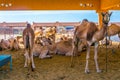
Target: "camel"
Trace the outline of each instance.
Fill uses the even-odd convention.
[[[27,24],[27,26],[23,31],[23,38],[25,50],[25,55],[24,53],[25,58],[25,62],[24,67],[28,67],[28,74],[30,70],[30,67],[33,72],[35,67],[35,66],[33,58],[33,53],[34,41],[35,35],[33,29],[32,29],[30,24]]]
[[[12,37],[13,38],[10,38],[7,40],[2,39],[0,43],[1,45],[0,44],[1,48],[2,49],[4,50],[4,49],[17,50],[19,49],[19,45],[16,39]]]
[[[49,55],[49,51],[48,46],[51,44],[48,38],[44,37],[37,37],[37,41],[35,41],[35,44],[33,50],[33,55],[36,56],[40,56],[38,57],[42,59],[47,58],[51,58],[53,56]],[[52,49],[52,46],[51,47]]]
[[[120,32],[118,35],[119,39],[120,37]],[[120,46],[120,41],[118,47],[119,49]]]
[[[1,39],[0,46],[1,50],[0,48],[1,52],[3,50],[5,50],[10,48],[10,42],[7,40]]]
[[[85,73],[89,73],[90,72],[89,70],[88,63],[89,65],[90,51],[90,46],[94,43],[95,48],[94,49],[94,53],[95,51],[94,55],[94,59],[96,67],[96,70],[98,73],[102,71],[99,69],[97,58],[99,57],[97,55],[98,51],[97,53],[98,49],[97,51],[99,41],[103,39],[106,35],[107,27],[110,20],[111,13],[105,12],[106,13],[102,13],[102,18],[103,16],[102,20],[103,24],[101,29],[99,30],[96,24],[92,22],[90,22],[86,19],[84,19],[80,25],[76,27],[75,32],[74,30],[73,42],[72,46],[73,46],[72,54],[75,55],[78,51],[78,45],[79,41],[82,42],[84,40],[88,41],[87,42],[87,51],[86,60]],[[73,55],[71,58],[71,63],[73,59]]]
[[[108,36],[113,36],[117,34],[120,34],[120,26],[117,25],[112,23],[109,27],[108,25]],[[118,36],[119,37],[120,39],[120,36]]]
[[[18,43],[19,44],[23,44],[23,40],[22,36],[18,36],[16,37],[15,37]]]
[[[120,38],[120,26],[119,26],[115,24],[110,24],[112,25],[108,26],[108,32],[107,33],[110,41],[110,36],[114,36],[114,35],[118,34],[119,40]],[[119,42],[119,44],[120,44],[120,43]],[[119,45],[118,46],[119,48]]]
[[[49,58],[53,57],[47,53],[49,53],[48,47],[47,49],[47,46],[43,46],[39,44],[35,44],[33,50],[33,56],[36,56],[37,58],[37,56],[42,59]]]
[[[37,41],[40,43],[36,43],[33,49],[33,52],[34,56],[40,56],[38,57],[42,59],[45,58],[51,58],[52,57],[51,54],[54,55],[52,54],[57,54],[62,55],[71,56],[72,43],[71,45],[72,41],[73,40],[66,40],[68,41],[63,40],[59,42],[55,43],[48,38],[44,37],[40,38],[42,39],[38,39],[41,41]]]
[[[35,37],[36,40],[36,37],[42,37],[43,35],[43,29],[41,28],[38,30],[34,31]]]
[[[112,45],[112,40],[111,42],[110,37],[116,35],[117,33],[120,40],[120,26],[117,25],[113,23],[109,26],[108,25],[107,31],[107,35],[109,39],[107,40],[107,44],[106,43],[106,39],[105,37],[102,41],[101,39],[102,48],[104,46],[102,45]],[[120,44],[119,42],[118,47],[119,49]]]
[[[12,37],[8,39],[8,40],[10,44],[10,50],[16,50],[20,49],[19,43],[18,43],[17,39],[16,39]]]
[[[69,56],[73,55],[71,53],[72,48],[72,44],[70,43],[72,43],[72,39],[68,39],[70,40],[62,40],[56,43],[55,44],[55,54],[62,55]]]
[[[52,27],[48,28],[48,32],[47,30],[45,36],[52,40],[54,43],[55,41],[56,29],[56,27],[54,27],[50,28]]]
[[[48,38],[44,37],[40,38],[42,39],[38,39],[41,41],[37,41],[40,43],[35,44],[34,51],[33,49],[34,55],[35,56],[40,56],[38,57],[42,59],[45,58],[51,58],[51,54],[55,54],[68,56],[72,56],[72,52],[71,54],[72,50],[72,39],[62,40],[58,42],[55,43]],[[84,47],[85,49],[86,43],[84,40],[79,47],[78,51],[79,49],[79,52],[83,51]]]

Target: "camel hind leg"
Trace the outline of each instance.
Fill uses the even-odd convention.
[[[30,61],[30,65],[33,72],[34,70],[35,66],[33,58],[33,43],[32,36],[29,32],[29,42],[28,40],[29,44],[29,53]]]
[[[29,51],[29,64],[28,62],[29,66],[30,68],[31,66],[31,70],[34,71],[35,67],[33,57],[33,53],[31,48]]]
[[[75,37],[73,41],[72,46],[73,47],[72,50],[71,63],[71,68],[73,65],[73,57],[77,55],[75,54],[78,53],[78,45],[79,39],[78,39]]]
[[[24,53],[25,58],[25,62],[24,67],[28,67],[28,60],[29,54],[28,56],[28,52],[25,48],[25,55]]]

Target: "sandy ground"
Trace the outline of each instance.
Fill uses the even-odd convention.
[[[95,69],[94,61],[93,57],[93,48],[91,48],[91,55],[90,62],[89,66],[91,73],[87,74],[84,73],[85,61],[86,52],[82,52],[81,55],[82,56],[74,57],[74,66],[72,67],[70,67],[71,59],[71,57],[62,56],[58,55],[53,56],[53,58],[51,59],[39,59],[38,57],[34,57],[34,59],[36,67],[35,71],[33,73],[32,71],[30,75],[27,75],[27,68],[24,68],[24,58],[23,53],[24,55],[24,50],[22,49],[18,51],[10,51],[8,50],[0,52],[0,54],[4,53],[5,54],[10,54],[12,55],[13,63],[13,69],[11,72],[9,69],[9,64],[6,65],[0,68],[0,80],[120,80],[120,47],[119,49],[117,48],[114,49],[114,53],[113,54],[111,49],[108,49],[107,51],[108,57],[108,64],[107,62],[108,68],[106,73],[106,65],[105,67],[106,62],[105,58],[106,54],[106,49],[103,48],[99,49],[99,55],[98,53],[99,58],[98,59],[100,67],[103,71],[102,73],[97,73]]]

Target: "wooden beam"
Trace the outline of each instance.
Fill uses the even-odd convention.
[[[1,0],[0,3],[0,4],[2,3],[6,3],[6,4],[10,3],[13,5],[9,7],[2,7],[1,5],[0,10],[98,10],[99,8],[99,6],[100,0],[23,0],[25,1],[19,0]],[[80,3],[86,4],[84,7],[79,5],[81,4]],[[90,8],[90,6],[88,8],[87,3],[89,6],[89,4],[93,4]]]
[[[118,6],[116,5],[120,4],[120,0],[101,0],[101,10],[108,10],[113,9],[111,8]]]
[[[100,11],[98,14],[98,21],[99,29],[103,28],[102,27],[102,16]]]
[[[120,5],[116,6],[110,9],[111,10],[120,10]]]

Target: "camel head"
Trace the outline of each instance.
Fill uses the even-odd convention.
[[[110,17],[112,13],[113,12],[108,13],[110,12],[103,12],[101,13],[103,18],[102,19],[103,23],[107,25],[108,25],[109,21],[110,21]]]
[[[31,26],[32,25],[28,23],[27,26],[27,28],[30,28]]]
[[[44,46],[47,45],[52,45],[52,41],[48,38],[45,36],[44,35],[41,39],[41,41]]]

